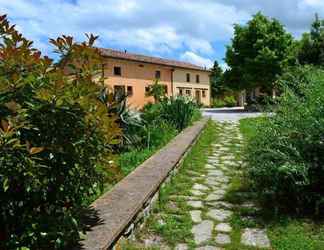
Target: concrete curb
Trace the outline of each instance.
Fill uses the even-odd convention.
[[[182,132],[163,148],[147,160],[121,181],[109,192],[103,195],[92,204],[89,208],[96,214],[97,220],[96,225],[91,225],[85,239],[80,243],[80,247],[74,249],[97,250],[101,250],[112,249],[119,244],[120,239],[132,235],[134,228],[143,223],[144,220],[150,213],[153,203],[158,200],[160,187],[170,179],[172,175],[176,174],[177,170],[185,155],[196,141],[207,123],[208,119],[204,118]]]

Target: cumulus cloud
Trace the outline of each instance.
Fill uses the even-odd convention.
[[[181,55],[180,59],[203,67],[210,68],[213,66],[213,61],[207,58],[202,57],[198,55],[191,51],[187,51]]]
[[[161,0],[157,1],[147,0],[52,0],[0,0],[0,13],[7,13],[11,21],[17,25],[24,35],[35,41],[35,46],[41,48],[46,54],[51,53],[51,48],[48,44],[48,38],[54,38],[62,34],[74,35],[79,41],[84,38],[83,34],[91,32],[100,36],[99,46],[109,47],[165,57],[194,61],[208,65],[214,58],[222,62],[223,52],[223,46],[229,42],[232,35],[234,23],[245,23],[256,11],[261,11],[267,15],[277,18],[285,24],[288,30],[297,36],[309,28],[315,12],[324,15],[324,0],[273,0],[269,1],[249,0]]]

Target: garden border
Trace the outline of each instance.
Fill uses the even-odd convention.
[[[129,238],[133,233],[135,228],[143,223],[146,217],[149,215],[154,203],[159,199],[159,190],[166,183],[168,183],[172,176],[176,174],[177,170],[186,154],[196,142],[207,123],[208,118],[204,118],[199,121],[195,122],[192,126],[187,128],[173,139],[164,147],[148,159],[121,181],[109,192],[105,194],[90,205],[91,210],[95,211],[100,219],[100,223],[90,228],[89,232],[87,232],[85,240],[80,242],[81,249],[88,250],[120,249],[120,240],[124,238]]]

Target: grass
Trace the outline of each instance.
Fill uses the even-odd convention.
[[[258,117],[256,118],[245,118],[240,120],[240,130],[243,135],[247,141],[254,137],[255,136],[257,128],[257,124],[266,118],[262,117]]]
[[[267,225],[268,234],[272,244],[273,249],[278,250],[324,250],[324,222],[320,220],[311,218],[297,216],[294,214],[289,214],[282,212],[276,213],[268,209],[263,209],[259,215],[259,223],[262,224]],[[256,136],[256,129],[257,125],[261,118],[247,118],[240,121],[240,129],[244,137],[248,140]],[[236,223],[241,227],[242,222],[237,220]]]
[[[153,214],[148,218],[144,228],[137,233],[136,238],[139,239],[138,242],[129,242],[124,245],[128,247],[124,249],[150,249],[148,248],[144,248],[140,241],[152,235],[158,235],[162,237],[165,244],[172,247],[179,243],[187,243],[190,249],[194,249],[195,245],[191,231],[193,224],[189,212],[190,209],[184,199],[181,199],[181,196],[190,195],[189,191],[194,184],[200,182],[199,178],[194,180],[191,177],[206,173],[204,167],[207,161],[207,157],[211,152],[210,144],[214,142],[219,134],[220,128],[216,123],[209,121],[201,136],[184,160],[177,175],[172,178],[171,182],[161,189],[160,194],[160,199],[157,205],[155,206]]]

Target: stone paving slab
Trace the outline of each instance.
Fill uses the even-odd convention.
[[[203,246],[195,249],[198,250],[223,250],[225,249],[213,246]]]
[[[230,217],[232,214],[232,212],[228,210],[222,209],[212,209],[208,211],[207,216],[209,216],[211,218],[221,222],[225,221],[230,218]]]
[[[187,244],[181,243],[182,244],[178,244],[175,248],[175,250],[188,250],[188,248]]]
[[[229,235],[222,233],[220,233],[216,235],[215,240],[216,243],[222,245],[226,245],[231,243],[231,240]]]
[[[270,242],[265,230],[261,229],[251,228],[247,228],[243,230],[243,231],[241,239],[241,244],[248,246],[251,246],[261,248],[270,248]]]
[[[193,210],[191,211],[190,212],[191,218],[194,223],[200,223],[202,221],[201,217],[202,211],[198,210]]]
[[[205,220],[200,223],[192,227],[192,233],[194,236],[194,240],[197,245],[198,245],[206,241],[211,239],[213,227],[213,222],[209,220]]]
[[[230,224],[226,223],[219,223],[221,224],[217,224],[215,228],[216,231],[221,232],[228,233],[232,231],[232,226],[231,228]]]

